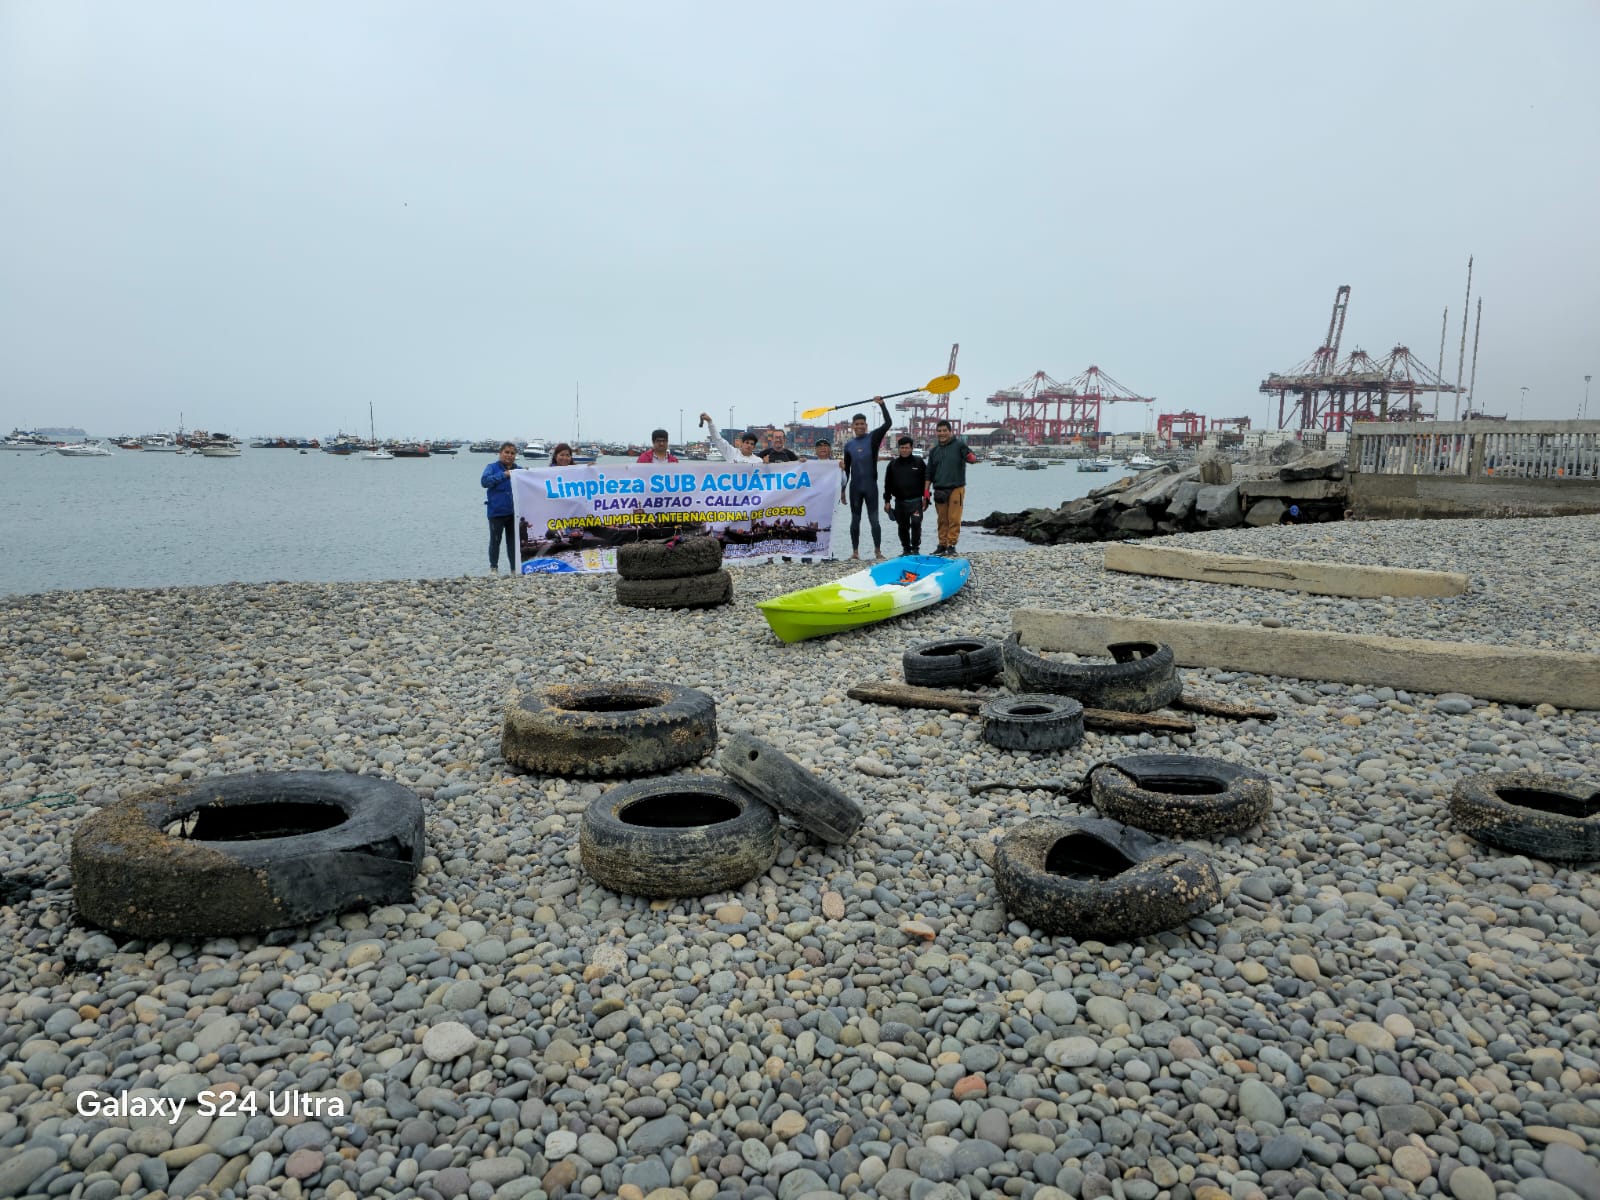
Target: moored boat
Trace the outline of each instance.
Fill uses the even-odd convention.
[[[14,429],[11,434],[0,440],[0,450],[41,452],[51,450],[62,443],[37,432]]]
[[[112,456],[112,451],[101,444],[84,442],[76,444],[64,445],[54,447],[56,453],[70,457],[107,457]]]
[[[927,556],[902,556],[881,562],[826,584],[782,595],[756,604],[777,636],[786,643],[841,632],[919,610],[956,594],[971,574],[968,559]]]

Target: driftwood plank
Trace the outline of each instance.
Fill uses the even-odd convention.
[[[1239,720],[1253,719],[1266,721],[1275,720],[1278,714],[1270,708],[1232,703],[1185,693],[1169,706],[1175,709],[1207,715]]]
[[[987,698],[941,689],[891,683],[865,683],[853,686],[847,692],[848,697],[862,702],[909,708],[922,708],[976,714]],[[1086,707],[1084,711],[1085,727],[1099,732],[1168,734],[1195,732],[1193,723],[1182,718],[1152,714],[1132,714]]]
[[[865,683],[851,687],[847,692],[847,697],[863,702],[909,708],[936,709],[971,714],[976,714],[985,702],[984,698],[968,694],[933,688],[891,683]]]
[[[1107,570],[1178,579],[1364,598],[1380,597],[1455,596],[1467,592],[1469,577],[1459,573],[1223,554],[1186,549],[1114,544],[1105,548],[1104,561]]]

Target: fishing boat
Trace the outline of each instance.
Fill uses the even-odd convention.
[[[1126,465],[1130,468],[1137,470],[1145,470],[1154,468],[1160,465],[1156,460],[1142,453],[1136,453],[1129,458]]]
[[[971,571],[968,559],[927,556],[904,556],[893,558],[825,584],[760,601],[757,605],[778,637],[786,643],[838,633],[922,609],[954,595],[964,585]]]
[[[112,451],[103,445],[85,442],[76,444],[54,446],[55,452],[64,456],[75,457],[103,457],[112,456]]]
[[[469,447],[469,452],[474,454],[485,453],[497,453],[501,443],[490,440],[479,440],[471,443]]]
[[[394,460],[394,455],[377,443],[375,436],[375,426],[372,403],[369,401],[369,444],[371,448],[360,456],[363,461],[373,461]]]
[[[210,458],[239,457],[242,452],[240,443],[235,439],[225,434],[212,434],[210,439],[198,446],[198,452],[201,456]]]
[[[60,443],[40,433],[14,428],[11,434],[0,440],[0,449],[4,450],[41,452],[53,449]]]
[[[1017,464],[1017,469],[1025,471],[1040,470],[1046,469],[1046,464],[1042,459],[1034,458],[1026,458],[1021,460]]]
[[[1095,459],[1086,458],[1078,460],[1076,468],[1078,472],[1106,472],[1110,470],[1111,464],[1109,459]]]

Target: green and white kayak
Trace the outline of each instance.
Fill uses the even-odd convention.
[[[772,629],[783,642],[794,642],[844,631],[926,608],[957,593],[970,575],[970,563],[967,559],[926,556],[904,556],[893,558],[825,584],[757,602]]]

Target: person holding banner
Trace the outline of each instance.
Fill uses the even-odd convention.
[[[658,428],[652,432],[652,448],[640,454],[635,461],[642,464],[665,462],[670,463],[675,463],[679,461],[676,456],[670,453],[670,442],[668,430]]]
[[[761,460],[767,463],[791,462],[798,461],[798,453],[786,447],[786,435],[782,429],[774,429],[768,433],[768,446],[759,452]]]
[[[857,412],[852,418],[852,437],[845,444],[842,462],[844,488],[847,492],[851,511],[851,526],[852,560],[859,559],[860,530],[862,509],[866,507],[877,559],[884,558],[881,547],[882,533],[877,509],[878,495],[876,459],[884,437],[893,425],[885,399],[874,397],[883,415],[882,424],[868,433],[866,415]]]
[[[487,493],[485,501],[490,531],[489,549],[490,575],[498,575],[500,541],[504,539],[509,567],[515,573],[516,561],[513,539],[514,533],[514,508],[509,474],[516,469],[517,445],[512,442],[504,442],[500,448],[498,458],[483,470],[480,481]]]
[[[719,433],[710,414],[703,412],[700,416],[700,423],[707,427],[709,440],[716,446],[726,462],[745,464],[760,464],[763,460],[753,452],[755,434],[746,432],[741,439],[746,444],[743,451],[738,450]]]

